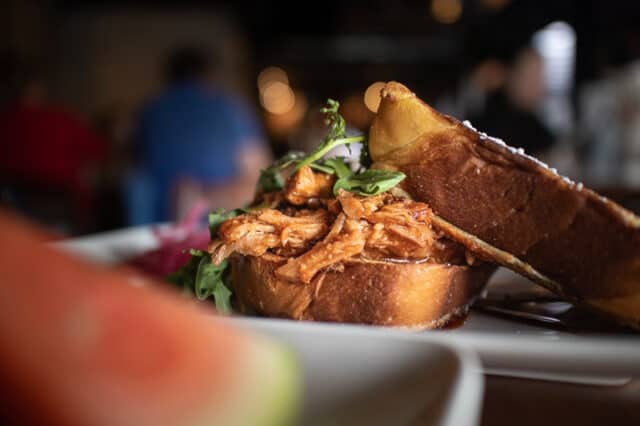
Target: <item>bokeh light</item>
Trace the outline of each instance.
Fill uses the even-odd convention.
[[[297,126],[298,126],[305,116],[308,108],[308,102],[306,97],[301,91],[296,91],[294,94],[294,106],[288,111],[281,114],[275,114],[271,113],[265,115],[265,125],[271,134],[277,137],[286,137]]]
[[[431,0],[431,12],[434,19],[439,22],[445,24],[452,24],[459,20],[462,14],[462,4],[461,0]]]
[[[506,6],[510,1],[511,0],[482,0],[482,2],[481,2],[486,8],[495,10],[499,10]]]
[[[260,72],[257,78],[257,85],[261,93],[272,83],[277,82],[283,83],[289,86],[289,81],[287,73],[281,68],[275,66],[271,66],[266,68]]]
[[[268,84],[261,93],[261,104],[267,111],[273,114],[284,114],[292,110],[295,104],[295,96],[293,91],[289,85],[280,81],[275,81]]]

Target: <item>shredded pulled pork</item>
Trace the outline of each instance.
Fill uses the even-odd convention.
[[[294,254],[323,238],[328,231],[332,219],[327,210],[319,209],[314,211],[306,210],[297,211],[294,215],[287,215],[275,209],[267,208],[235,217],[222,223],[218,231],[218,239],[211,242],[209,248],[214,263],[218,264],[234,252],[254,256],[261,256],[269,250],[278,248],[291,250],[287,254]]]
[[[218,230],[218,239],[212,241],[209,247],[213,262],[218,264],[233,253],[252,256],[260,256],[269,252],[289,259],[275,272],[280,278],[295,282],[309,283],[319,271],[331,267],[337,267],[341,262],[356,256],[379,260],[402,261],[431,261],[439,263],[465,263],[465,253],[462,247],[442,237],[431,225],[432,212],[426,204],[392,196],[387,193],[371,197],[361,197],[342,190],[335,199],[322,198],[327,194],[317,189],[324,187],[315,180],[320,175],[304,168],[288,184],[284,192],[284,198],[292,204],[308,206],[311,199],[319,203],[317,209],[300,209],[291,205],[280,206],[280,210],[272,208],[264,208],[225,221]]]
[[[364,221],[345,219],[344,215],[340,213],[332,229],[322,242],[317,243],[310,250],[298,257],[289,259],[286,264],[280,267],[276,272],[279,277],[291,281],[301,281],[308,284],[318,271],[322,269],[363,252],[365,248],[368,224]]]
[[[332,195],[332,189],[335,181],[335,177],[331,175],[323,173],[314,173],[311,168],[304,166],[288,180],[285,190],[285,199],[290,203],[297,206],[303,205],[316,200],[330,198]]]

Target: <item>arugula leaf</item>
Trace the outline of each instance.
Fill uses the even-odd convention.
[[[224,285],[223,276],[228,265],[227,259],[218,265],[212,264],[210,256],[203,256],[200,260],[194,283],[194,290],[196,297],[200,300],[205,300],[211,296],[213,296],[218,311],[226,314],[231,312],[230,297],[232,292]]]
[[[232,293],[226,286],[224,281],[228,271],[228,263],[225,259],[220,265],[215,265],[211,262],[211,258],[208,252],[200,250],[190,249],[191,259],[177,271],[166,278],[170,282],[182,286],[183,290],[195,295],[200,300],[205,300],[213,295],[217,310],[221,313],[227,314],[232,312],[230,301]]]
[[[338,112],[340,104],[336,100],[328,99],[327,106],[320,110],[326,115],[325,123],[329,126],[329,130],[322,143],[311,153],[307,155],[301,152],[291,152],[280,159],[268,168],[261,171],[258,187],[265,192],[274,192],[282,189],[285,183],[281,173],[286,168],[296,163],[295,172],[306,166],[328,174],[335,174],[338,178],[333,188],[334,194],[340,189],[366,196],[376,195],[390,189],[404,179],[405,175],[399,172],[365,169],[371,165],[371,160],[367,141],[364,136],[346,137],[346,121]],[[362,148],[360,157],[361,171],[358,175],[353,173],[342,157],[321,159],[329,152],[337,146],[344,145],[348,147],[352,143],[362,143]]]
[[[267,168],[260,171],[260,175],[258,180],[257,185],[259,189],[266,193],[278,191],[284,187],[284,181],[279,171],[271,168]]]
[[[331,174],[335,173],[339,179],[345,178],[351,176],[353,172],[350,167],[346,163],[343,157],[333,157],[335,158],[330,158],[323,161],[322,164],[331,168],[332,172]]]
[[[322,108],[321,112],[326,114],[326,118],[325,123],[329,126],[329,130],[323,141],[318,148],[308,155],[303,152],[297,151],[290,152],[265,169],[261,170],[260,176],[257,185],[258,189],[264,192],[275,192],[284,188],[285,182],[281,174],[281,172],[292,164],[296,164],[295,171],[299,170],[305,166],[309,166],[324,173],[333,174],[334,170],[332,166],[319,162],[323,156],[336,147],[342,145],[349,147],[351,143],[363,142],[366,138],[362,136],[346,137],[346,123],[343,117],[338,113],[340,103],[331,99],[327,99],[327,106]]]
[[[339,178],[334,185],[333,191],[336,196],[341,189],[364,196],[370,196],[377,195],[390,189],[395,186],[407,176],[400,172],[394,171],[369,169],[361,173],[349,175],[343,178]]]
[[[177,271],[166,277],[166,280],[171,283],[182,286],[183,290],[191,292],[195,285],[195,277],[202,257],[208,254],[201,250],[190,249],[191,259],[186,263]]]
[[[305,166],[309,165],[316,161],[321,159],[325,155],[333,149],[341,145],[347,145],[353,143],[360,142],[364,140],[364,136],[356,136],[352,137],[349,137],[331,140],[327,142],[323,142],[315,151],[310,154],[303,160],[298,163],[295,169],[296,171],[300,169]]]
[[[326,114],[325,123],[326,125],[330,126],[330,130],[326,136],[324,141],[345,137],[346,133],[346,122],[343,117],[338,113],[340,102],[328,98],[326,107],[321,108],[321,113]]]
[[[194,284],[194,290],[196,297],[200,300],[204,300],[213,295],[213,291],[217,285],[218,281],[221,281],[223,272],[228,265],[226,260],[219,265],[212,264],[210,256],[203,256],[200,260],[196,274]]]
[[[335,174],[338,178],[333,187],[334,194],[337,195],[340,189],[366,196],[376,195],[387,190],[392,188],[405,178],[404,174],[400,172],[383,170],[370,169],[357,174],[352,171],[345,161],[344,157],[336,157],[323,160],[321,164],[332,169],[330,174]]]
[[[317,149],[308,155],[298,163],[295,169],[296,171],[321,159],[323,156],[336,147],[342,145],[347,145],[358,142],[362,142],[366,137],[362,136],[346,137],[346,124],[344,119],[338,112],[339,106],[339,102],[331,99],[327,99],[327,106],[320,110],[327,115],[325,122],[330,128],[322,143],[318,147]]]
[[[361,149],[359,161],[361,169],[368,169],[372,163],[372,160],[370,156],[368,141],[369,140],[365,139],[362,142],[362,147]]]
[[[227,278],[223,278],[213,291],[214,301],[215,299],[216,307],[217,311],[224,314],[229,314],[233,313],[233,309],[231,303],[231,297],[232,293],[225,283],[225,280],[230,280]],[[228,268],[223,275],[225,277],[230,276]]]
[[[327,166],[320,162],[315,162],[317,163],[313,163],[309,164],[309,167],[315,170],[328,174],[334,174],[335,172],[333,168],[329,166]]]

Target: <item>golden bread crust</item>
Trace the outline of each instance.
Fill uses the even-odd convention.
[[[428,203],[437,215],[444,219],[441,229],[451,238],[461,243],[487,260],[492,260],[520,272],[572,300],[583,303],[637,327],[640,307],[640,218],[592,191],[563,177],[536,160],[451,118],[438,113],[417,98],[406,95],[407,89],[397,83],[390,83],[383,90],[383,99],[370,131],[369,144],[375,167],[402,170],[407,176],[402,186],[415,200]],[[621,297],[639,302],[619,304]]]
[[[417,328],[435,328],[443,326],[453,315],[463,314],[471,303],[481,292],[494,269],[492,265],[464,266],[445,264],[417,263],[403,264],[354,260],[345,262],[341,268],[322,272],[309,284],[278,279],[274,271],[287,260],[271,255],[258,257],[234,255],[231,259],[234,293],[241,311],[301,320],[341,322]]]

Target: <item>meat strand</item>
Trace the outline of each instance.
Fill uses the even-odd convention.
[[[387,193],[372,197],[360,197],[341,190],[336,198],[324,199],[317,209],[303,209],[293,206],[285,207],[281,210],[266,208],[242,215],[224,222],[220,227],[217,240],[213,241],[209,247],[214,263],[220,263],[234,252],[251,256],[261,256],[268,252],[289,258],[276,272],[279,277],[293,282],[310,283],[320,271],[330,267],[337,267],[345,260],[356,256],[378,259],[397,259],[461,263],[465,263],[465,253],[461,246],[444,238],[431,225],[432,211],[426,204],[393,196]],[[306,204],[312,198],[326,195],[327,181],[324,174],[316,174],[308,168],[303,168],[289,181],[284,197],[291,203]]]

